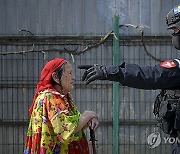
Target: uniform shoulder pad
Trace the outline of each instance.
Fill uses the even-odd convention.
[[[161,63],[160,66],[166,68],[170,68],[179,67],[180,63],[180,59],[178,64],[177,59],[173,59],[171,60],[167,60]]]

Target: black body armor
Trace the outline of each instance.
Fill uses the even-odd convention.
[[[156,117],[158,121],[158,126],[162,129],[164,133],[169,134],[171,135],[169,136],[178,137],[176,136],[180,137],[178,134],[180,134],[180,90],[162,90],[158,96],[156,98],[154,105],[154,110],[153,112]]]

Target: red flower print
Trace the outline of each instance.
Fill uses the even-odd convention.
[[[46,154],[46,150],[47,150],[45,147],[41,147],[40,150],[40,154]]]
[[[37,125],[38,123],[38,121],[36,120],[34,120],[34,124]]]
[[[57,139],[60,143],[62,140],[62,139],[61,135],[58,134],[57,137]]]
[[[61,110],[57,105],[55,108],[55,110],[58,114]]]
[[[52,143],[51,141],[48,146],[49,146],[50,149],[53,149],[54,145],[53,141]]]
[[[44,103],[47,101],[47,97],[46,96],[43,100],[43,104]]]
[[[66,126],[64,126],[64,130],[67,131],[68,129],[68,127]]]
[[[58,95],[53,95],[53,98],[58,99]]]
[[[37,129],[38,133],[41,133],[41,130],[43,129],[39,128],[38,127],[38,131]]]

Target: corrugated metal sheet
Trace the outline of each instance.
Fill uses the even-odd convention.
[[[130,23],[139,25],[140,24],[146,25],[150,27],[150,29],[146,29],[146,33],[149,35],[162,35],[167,34],[166,30],[165,21],[166,14],[176,5],[179,4],[179,0],[145,0],[147,1],[141,0],[90,0],[38,0],[0,0],[0,35],[13,35],[21,34],[23,33],[18,31],[24,29],[31,31],[33,34],[62,35],[88,35],[103,34],[109,31],[112,27],[112,19],[115,13],[120,16],[120,24]],[[127,35],[137,35],[136,31],[125,28],[120,33]]]

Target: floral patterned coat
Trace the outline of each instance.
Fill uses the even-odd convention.
[[[82,131],[75,133],[75,129],[78,125],[80,114],[73,102],[69,93],[67,96],[62,95],[58,92],[51,90],[46,90],[39,93],[38,97],[36,98],[28,129],[27,134],[25,147],[24,154],[89,154],[89,150],[87,141],[84,132]]]

